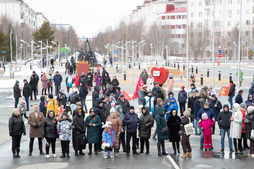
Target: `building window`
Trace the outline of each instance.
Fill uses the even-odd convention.
[[[228,0],[228,4],[232,4],[232,0]]]
[[[246,0],[246,3],[250,3],[252,1],[250,0]]]
[[[185,29],[186,27],[185,23],[184,25],[183,23],[182,28]]]
[[[191,7],[195,6],[194,5],[194,2],[191,2]]]
[[[175,25],[171,25],[171,29],[175,29]]]
[[[175,15],[173,15],[172,14],[171,19],[175,19]]]
[[[185,44],[181,44],[181,47],[184,48],[185,48]],[[184,38],[184,35],[183,36]]]
[[[250,20],[246,20],[246,25],[250,25]]]
[[[215,36],[221,36],[221,32],[215,32]]]
[[[237,4],[240,4],[240,0],[237,0]]]
[[[237,14],[240,14],[240,10],[237,10]]]
[[[232,10],[228,10],[228,17],[232,17]]]
[[[213,0],[215,1],[215,5],[221,5],[222,4],[222,0]]]
[[[211,1],[209,0],[205,0],[205,4],[206,6],[210,6],[211,5]]]
[[[202,12],[199,12],[199,17],[202,17]]]
[[[171,34],[171,38],[175,38],[175,34]]]
[[[167,19],[170,19],[170,16],[167,16]]]
[[[162,26],[162,29],[165,29],[165,26]]]
[[[246,31],[246,36],[250,36],[250,31]]]
[[[176,15],[176,19],[181,19],[181,15]]]
[[[231,26],[232,24],[232,22],[230,21],[228,21],[228,26]]]
[[[182,19],[186,19],[186,15],[182,15],[181,17]]]
[[[200,0],[199,5],[200,6],[202,6],[202,2]]]
[[[219,21],[215,21],[215,26],[221,26],[221,22]]]
[[[162,20],[165,20],[165,16],[162,16]]]
[[[191,12],[191,17],[194,17],[194,12]]]

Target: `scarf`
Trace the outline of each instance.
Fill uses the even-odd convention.
[[[111,139],[113,143],[115,143],[113,135],[112,130],[111,128],[108,128],[108,134],[111,135]]]

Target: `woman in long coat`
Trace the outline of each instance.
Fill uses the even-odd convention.
[[[73,130],[73,145],[75,152],[75,156],[82,155],[86,155],[82,152],[82,148],[80,144],[81,141],[80,141],[82,137],[82,134],[85,134],[85,127],[84,116],[81,114],[84,113],[80,110],[74,117],[73,120],[73,124],[75,128]],[[78,153],[79,150],[79,155]]]
[[[170,74],[168,79],[167,82],[168,88],[168,92],[173,92],[174,83],[174,79],[172,74]]]
[[[45,95],[47,95],[46,91],[48,88],[48,80],[45,73],[43,73],[43,75],[41,79],[42,82],[42,96],[44,92],[43,91],[45,91]]]
[[[167,125],[170,131],[170,134],[169,141],[172,142],[172,146],[174,150],[174,154],[176,154],[176,148],[177,146],[177,150],[180,155],[179,145],[180,139],[179,131],[180,131],[181,118],[178,115],[177,117],[177,112],[174,108],[171,112],[171,116],[169,117],[167,121]]]
[[[91,155],[92,153],[92,145],[94,142],[94,150],[96,155],[98,155],[98,144],[100,144],[99,141],[99,133],[100,128],[99,128],[101,125],[101,121],[99,116],[94,114],[96,113],[95,112],[93,108],[91,108],[89,113],[91,114],[86,118],[86,119],[85,123],[87,127],[87,141],[89,144],[89,151],[88,155]]]
[[[116,112],[115,108],[112,107],[110,110],[110,117],[109,115],[106,121],[110,121],[112,124],[112,130],[114,131],[115,135],[115,142],[113,146],[114,150],[114,156],[117,157],[118,157],[119,149],[119,141],[120,133],[123,132],[122,125],[122,121],[120,117],[119,118],[119,113]]]
[[[237,156],[238,152],[238,148],[239,148],[241,156],[243,154],[242,149],[241,142],[241,138],[242,124],[243,116],[240,110],[240,105],[237,103],[236,102],[233,106],[233,112],[232,116],[230,120],[231,120],[230,133],[230,137],[233,138],[234,145],[235,149],[235,153]],[[237,145],[238,142],[238,146]]]
[[[250,140],[250,153],[249,153],[251,157],[254,157],[254,140],[249,138],[251,137],[251,130],[253,130],[254,128],[254,126],[252,125],[254,121],[254,108],[253,106],[249,106],[247,110],[248,113],[245,120],[244,119],[245,127],[245,138],[249,140]]]

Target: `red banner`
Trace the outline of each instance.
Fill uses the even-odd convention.
[[[59,109],[60,109],[58,114],[57,121],[59,121],[63,113],[63,105],[61,105]]]
[[[103,66],[97,66],[97,68],[99,71],[102,67]]]
[[[139,77],[137,81],[136,88],[134,93],[132,99],[134,99],[138,98],[138,95],[139,87],[143,87],[143,85],[144,85],[142,80],[140,76]]]
[[[130,99],[131,101],[131,98],[123,89],[120,95],[124,95],[124,98],[129,101]]]
[[[222,96],[228,96],[229,90],[229,86],[227,87],[222,87],[219,93],[219,98],[222,94]]]

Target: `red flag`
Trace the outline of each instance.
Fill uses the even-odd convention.
[[[124,95],[124,98],[129,101],[130,99],[131,101],[131,98],[126,92],[122,90],[121,94],[118,96],[123,95]]]
[[[222,87],[219,93],[219,98],[222,94],[222,96],[228,96],[229,90],[229,86],[227,87]]]
[[[103,66],[97,66],[97,68],[99,71],[102,67]]]
[[[58,114],[57,121],[59,121],[63,113],[63,105],[61,105],[59,109],[60,109]]]
[[[134,99],[138,98],[138,95],[139,87],[143,87],[143,85],[144,85],[142,80],[140,76],[139,77],[137,81],[136,88],[134,93],[132,99]]]

